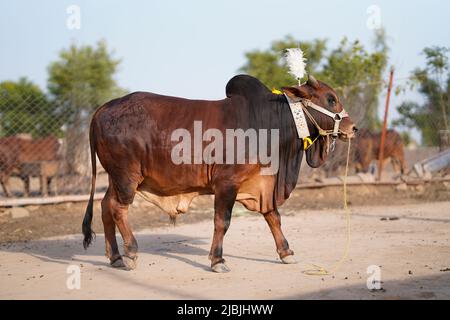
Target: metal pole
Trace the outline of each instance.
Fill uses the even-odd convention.
[[[386,136],[387,124],[388,113],[391,93],[393,81],[394,69],[395,68],[391,67],[389,80],[388,91],[387,93],[385,109],[383,126],[382,131],[380,144],[379,155],[378,160],[379,158],[378,167],[378,180],[381,180],[383,165],[384,149]]]

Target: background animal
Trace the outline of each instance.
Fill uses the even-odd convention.
[[[374,160],[379,160],[380,143],[381,137],[381,132],[372,133],[372,132],[366,129],[359,130],[354,143],[354,159],[356,172],[368,172],[370,164]],[[405,174],[407,171],[407,164],[404,155],[404,147],[402,139],[399,133],[392,129],[386,131],[386,136],[383,156],[383,160],[385,161],[390,159],[393,167],[394,171],[401,174]]]
[[[28,196],[30,191],[29,173],[23,169],[24,164],[37,163],[48,161],[57,161],[59,158],[59,150],[60,144],[57,138],[50,134],[49,136],[35,139],[15,136],[4,137],[0,138],[0,179],[5,195],[10,197],[11,193],[9,187],[9,180],[12,174],[15,174],[23,180],[25,185],[24,190],[25,196]]]

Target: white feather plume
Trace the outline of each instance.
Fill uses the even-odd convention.
[[[289,73],[292,75],[300,82],[300,79],[302,79],[306,73],[306,59],[302,50],[298,48],[290,48],[286,50],[284,57],[289,70]]]

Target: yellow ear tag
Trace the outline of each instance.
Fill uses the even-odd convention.
[[[304,139],[303,137],[304,150],[307,150],[313,143],[313,142],[309,137],[305,137]]]
[[[273,88],[272,91],[273,95],[274,94],[280,95],[284,93],[283,92],[277,89]]]

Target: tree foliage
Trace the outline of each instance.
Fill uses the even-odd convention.
[[[101,41],[95,47],[89,46],[83,46],[79,47],[72,45],[69,49],[61,51],[58,60],[50,64],[48,71],[49,75],[48,84],[48,89],[53,98],[58,102],[59,106],[67,117],[66,121],[68,125],[75,124],[79,125],[79,120],[89,114],[99,106],[107,101],[124,93],[124,90],[119,88],[114,78],[120,60],[114,59],[108,50],[105,42]]]
[[[100,41],[95,47],[83,46],[78,47],[73,45],[68,50],[62,50],[58,60],[50,64],[49,69],[48,90],[65,117],[66,146],[63,152],[66,160],[66,171],[71,173],[86,174],[90,167],[84,164],[89,163],[89,153],[87,143],[89,119],[92,112],[102,104],[125,93],[123,89],[119,88],[114,78],[120,60],[115,59],[112,53],[108,51],[105,42]]]
[[[308,61],[308,72],[314,74],[316,78],[335,88],[345,105],[357,122],[360,127],[376,128],[379,122],[377,116],[378,97],[383,85],[382,77],[387,64],[388,54],[384,31],[380,30],[375,35],[375,47],[373,52],[368,52],[358,40],[351,42],[346,38],[342,39],[338,47],[332,50],[327,50],[327,40],[319,39],[311,41],[300,41],[289,36],[282,40],[274,41],[268,50],[256,50],[245,53],[247,63],[239,70],[256,77],[271,88],[278,88],[284,86],[296,84],[295,80],[287,73],[287,69],[281,59],[285,48],[298,47],[300,42],[300,48],[304,51]]]
[[[401,117],[394,122],[395,125],[403,126],[409,128],[417,128],[421,133],[422,143],[426,145],[439,145],[439,134],[440,130],[448,130],[450,107],[449,101],[450,97],[450,78],[448,56],[449,49],[444,47],[427,47],[421,52],[425,55],[426,65],[424,68],[416,68],[412,73],[411,79],[413,86],[417,86],[419,92],[424,98],[424,103],[420,103],[413,101],[404,101],[397,109]]]
[[[13,135],[20,133],[28,133],[36,137],[51,134],[62,136],[70,130],[72,135],[74,130],[85,131],[90,114],[100,105],[109,100],[126,92],[119,88],[114,78],[120,61],[113,58],[104,42],[100,42],[95,46],[84,46],[78,47],[73,45],[68,49],[61,51],[58,60],[50,64],[49,69],[48,88],[49,94],[44,93],[39,87],[23,77],[17,81],[5,81],[0,84],[0,136]]]
[[[280,59],[285,49],[299,46],[304,52],[308,60],[307,68],[308,72],[315,72],[322,61],[326,47],[326,41],[319,39],[301,42],[295,40],[292,36],[288,36],[282,40],[274,41],[269,49],[264,51],[258,50],[250,51],[245,54],[247,62],[240,70],[257,78],[270,88],[279,88],[282,86],[293,85],[297,82],[292,76],[288,74],[288,70],[284,63]]]
[[[5,81],[0,84],[0,136],[7,136],[19,133],[25,133],[30,134],[35,137],[45,136],[51,133],[60,136],[62,123],[60,116],[56,111],[54,103],[48,99],[45,93],[36,85],[25,78],[22,78],[17,81]]]

